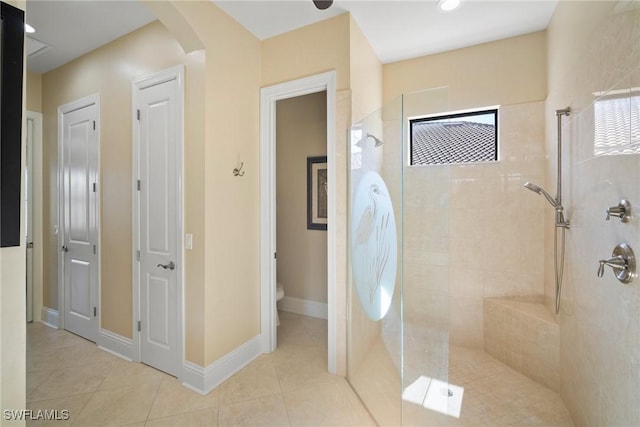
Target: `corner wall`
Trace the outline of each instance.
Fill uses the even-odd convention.
[[[563,199],[572,227],[567,231],[566,262],[560,317],[560,351],[561,395],[577,426],[640,425],[640,284],[637,278],[628,285],[619,283],[608,267],[601,279],[596,276],[598,260],[610,257],[614,246],[622,241],[630,244],[637,254],[640,247],[640,219],[635,213],[640,207],[640,156],[638,152],[640,119],[637,114],[637,89],[640,85],[640,11],[637,2],[612,1],[560,1],[548,29],[548,65],[549,93],[546,105],[547,117],[548,182],[555,183],[556,167],[556,127],[555,110],[571,106],[571,115],[563,118]],[[605,149],[596,146],[596,130],[602,123],[595,106],[605,99],[609,90],[616,90],[621,107],[617,114],[617,131],[612,130],[604,135]],[[614,218],[606,222],[606,209],[617,204],[623,197],[632,203],[632,220],[625,224]],[[547,222],[547,274],[553,274],[553,225]],[[546,296],[551,306],[555,292],[552,276],[547,278]],[[633,114],[623,114],[627,107]]]
[[[203,363],[205,367],[260,334],[259,227],[259,94],[262,56],[259,41],[238,23],[211,2],[177,2],[172,3],[206,47],[206,65],[204,91],[200,88],[205,100],[204,119],[205,138],[200,163],[204,169],[192,188],[202,192],[198,207],[202,212],[203,229],[194,239],[203,249],[203,287],[198,301],[194,293],[192,301],[198,304],[198,311],[194,316],[202,326],[204,353]],[[245,176],[233,177],[232,170],[244,161]]]

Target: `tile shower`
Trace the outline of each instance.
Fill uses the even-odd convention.
[[[385,180],[394,208],[398,241],[398,272],[388,310],[382,320],[371,321],[361,308],[353,276],[349,285],[348,379],[379,425],[590,425],[639,425],[640,361],[640,281],[624,286],[607,270],[603,278],[595,277],[599,259],[610,257],[614,245],[623,241],[640,248],[640,221],[634,215],[629,223],[605,220],[606,209],[625,198],[631,201],[633,211],[640,212],[640,78],[640,13],[637,2],[560,2],[548,31],[548,100],[499,106],[499,162],[486,164],[419,167],[406,167],[406,122],[409,117],[450,111],[448,88],[404,95],[351,128],[351,200],[365,171],[375,171]],[[553,315],[553,212],[542,198],[522,188],[525,181],[545,183],[548,190],[555,191],[556,109],[570,105],[573,113],[564,123],[564,200],[572,227],[567,233],[567,255],[560,315]],[[602,100],[619,98],[628,111],[617,148],[596,152],[594,141],[598,141],[595,113]],[[426,378],[464,389],[459,415],[450,401],[440,413],[428,404],[427,390],[417,399],[407,391]],[[385,143],[376,145],[368,134],[374,135]],[[351,219],[352,230],[357,225],[358,217]]]

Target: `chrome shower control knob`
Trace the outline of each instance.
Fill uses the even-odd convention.
[[[610,220],[610,217],[613,216],[619,218],[621,222],[625,223],[630,221],[631,214],[631,205],[629,201],[623,199],[617,206],[614,206],[607,209],[607,213],[606,220]]]
[[[637,277],[635,256],[631,247],[625,243],[620,243],[614,248],[611,259],[600,259],[597,274],[598,277],[603,277],[604,274],[605,266],[611,267],[617,279],[621,282],[627,284]]]

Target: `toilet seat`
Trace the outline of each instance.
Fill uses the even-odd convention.
[[[278,283],[277,283],[276,294],[276,302],[280,301],[284,296],[284,290],[282,284]],[[275,312],[276,312],[277,324],[279,327],[280,323],[278,311],[276,305]]]

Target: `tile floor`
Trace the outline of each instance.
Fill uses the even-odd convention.
[[[376,426],[365,409],[344,379],[326,373],[327,361],[327,325],[323,320],[281,312],[277,352],[261,356],[205,397],[182,386],[177,379],[142,364],[128,362],[99,349],[94,344],[65,331],[56,330],[39,323],[27,325],[27,409],[67,409],[71,413],[68,421],[50,422],[56,426],[145,426],[149,427],[182,426]],[[27,425],[45,425],[47,422],[35,421]]]
[[[516,426],[521,427],[573,427],[574,423],[559,394],[552,391],[514,370],[483,351],[450,345],[447,371],[449,383],[465,388],[460,417],[456,418],[440,414],[409,402],[402,402],[399,398],[399,392],[402,388],[400,377],[392,357],[383,342],[379,339],[372,347],[359,369],[350,380],[380,426],[398,426],[475,427],[479,426],[496,427]],[[416,378],[406,378],[408,384],[412,383]]]
[[[473,427],[480,426],[495,427],[508,426],[531,427],[573,427],[574,423],[559,394],[516,371],[483,351],[451,345],[449,349],[449,383],[464,387],[464,395],[460,419],[448,417],[446,426],[454,427]],[[438,426],[438,420],[443,420],[444,416],[432,413],[430,419]],[[407,409],[412,404],[404,404],[405,415],[409,416]]]

